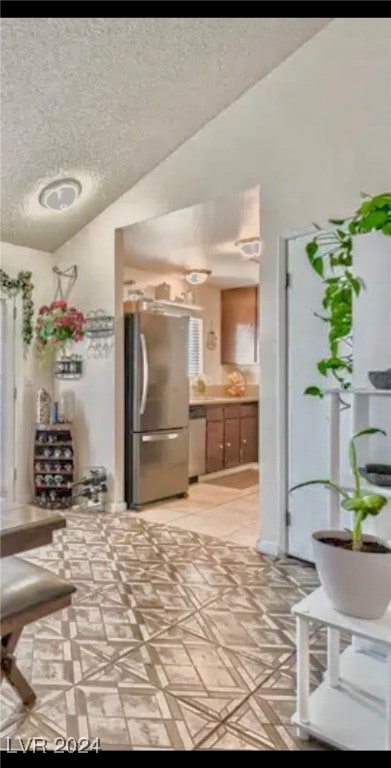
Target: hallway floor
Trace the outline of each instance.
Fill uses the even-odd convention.
[[[295,639],[290,607],[318,584],[314,570],[292,561],[278,561],[258,555],[253,549],[173,525],[162,525],[135,514],[81,513],[69,512],[67,529],[57,533],[53,545],[24,554],[29,559],[72,581],[78,588],[71,608],[26,627],[17,650],[19,665],[39,696],[31,712],[23,709],[6,682],[1,687],[2,737],[20,738],[39,737],[46,739],[50,749],[58,737],[99,739],[102,749],[179,750],[290,750],[323,748],[315,742],[298,742],[290,720],[295,707]],[[313,634],[313,683],[320,679],[325,663],[323,635]],[[228,507],[235,504],[226,498],[216,509]],[[188,503],[197,504],[193,492]],[[185,515],[176,520],[184,523]]]
[[[179,499],[153,505],[141,512],[134,513],[148,521],[171,525],[181,529],[211,536],[240,545],[246,545],[255,547],[259,534],[259,485],[250,486],[245,491],[213,485],[203,481],[189,486],[189,499]]]

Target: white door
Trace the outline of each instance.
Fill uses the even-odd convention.
[[[321,399],[302,394],[309,385],[325,386],[326,379],[317,373],[316,364],[327,352],[327,325],[313,316],[314,311],[320,313],[323,293],[322,280],[313,272],[304,249],[313,236],[305,235],[286,240],[289,286],[287,290],[287,413],[288,417],[287,474],[288,490],[294,485],[307,480],[329,477],[328,418],[328,398]],[[328,492],[321,486],[310,486],[288,495],[287,538],[288,555],[313,562],[311,535],[313,531],[328,527]]]
[[[6,497],[7,484],[6,447],[6,432],[7,428],[6,423],[6,336],[6,300],[1,298],[0,301],[0,497]]]
[[[15,481],[14,468],[15,464],[14,455],[15,406],[14,393],[15,372],[14,365],[14,301],[0,296],[0,496],[13,501]]]

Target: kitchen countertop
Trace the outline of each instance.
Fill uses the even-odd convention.
[[[258,403],[258,396],[200,396],[190,398],[189,404],[190,406],[197,405],[216,405],[237,404]]]

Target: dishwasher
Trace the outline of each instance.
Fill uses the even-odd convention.
[[[189,480],[195,480],[200,476],[205,474],[206,464],[206,408],[202,405],[191,405],[189,411],[189,470],[188,474]]]

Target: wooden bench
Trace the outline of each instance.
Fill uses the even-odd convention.
[[[36,695],[16,665],[15,652],[18,641],[25,625],[57,611],[61,610],[70,605],[72,593],[76,590],[73,585],[50,572],[40,567],[16,557],[10,556],[2,559],[1,564],[1,681],[5,678],[18,694],[25,705],[30,705],[36,700]]]

